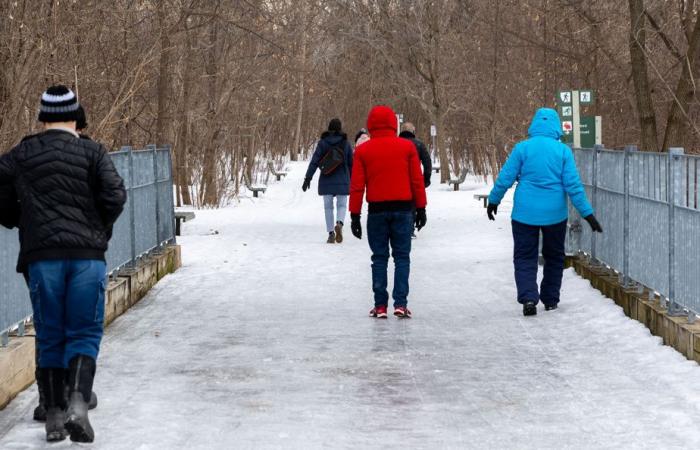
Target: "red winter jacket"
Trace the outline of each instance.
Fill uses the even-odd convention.
[[[411,141],[397,137],[397,118],[393,110],[386,106],[375,106],[368,116],[367,124],[371,139],[355,149],[350,191],[350,213],[360,215],[366,187],[370,211],[393,210],[410,210],[415,204],[415,208],[425,208],[427,203],[423,177],[419,161],[415,147]]]

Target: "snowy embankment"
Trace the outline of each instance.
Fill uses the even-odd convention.
[[[571,271],[566,271],[560,310],[524,319],[514,297],[508,199],[504,202],[496,223],[490,222],[473,194],[488,192],[488,187],[473,180],[456,193],[436,183],[429,191],[428,224],[414,243],[410,303],[415,319],[378,321],[365,317],[371,306],[369,255],[366,240],[358,241],[348,233],[344,245],[326,245],[321,199],[313,192],[301,193],[304,165],[292,164],[292,174],[258,199],[244,199],[228,209],[197,211],[197,219],[184,225],[182,269],[165,279],[136,307],[109,327],[100,359],[95,388],[101,403],[91,415],[97,435],[95,449],[262,448],[700,448],[700,368],[660,342]],[[33,387],[0,413],[0,448],[43,448],[43,426],[32,422],[30,411],[37,398]],[[68,441],[51,448],[69,447]]]

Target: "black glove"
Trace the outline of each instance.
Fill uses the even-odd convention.
[[[498,204],[494,204],[489,202],[487,208],[487,215],[489,219],[490,220],[494,221],[495,219],[495,215],[497,215],[498,206],[500,206]]]
[[[419,208],[416,210],[415,221],[415,226],[418,231],[419,231],[426,225],[427,221],[426,211],[425,208]]]
[[[591,214],[584,218],[589,224],[593,232],[597,232],[602,233],[603,231],[602,227],[593,214]]]
[[[302,186],[302,190],[305,192],[309,189],[311,181],[311,179],[309,178],[305,178],[305,179]]]
[[[361,239],[362,237],[362,233],[361,216],[358,214],[351,214],[351,229],[352,233],[356,238]]]

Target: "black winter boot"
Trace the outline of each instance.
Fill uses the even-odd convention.
[[[46,421],[46,414],[45,401],[44,384],[43,380],[44,376],[44,369],[40,369],[37,362],[35,373],[35,378],[37,382],[37,388],[39,395],[39,403],[34,410],[33,414],[33,418],[35,421],[44,422]]]
[[[88,409],[91,410],[95,409],[97,407],[98,403],[97,397],[95,392],[93,391],[91,394],[90,400],[88,403]],[[64,388],[64,397],[67,405],[69,403],[70,391],[70,387],[66,384]]]
[[[75,442],[84,442],[89,443],[94,441],[94,432],[89,421],[88,414],[88,401],[91,399],[93,382],[96,368],[96,361],[90,357],[83,355],[78,355],[70,361],[69,366],[68,385],[70,389],[68,410],[67,408],[65,427],[70,434],[71,440]]]
[[[537,308],[535,302],[529,301],[531,302],[526,302],[523,306],[523,315],[526,316],[533,316],[537,314]]]
[[[45,426],[47,442],[63,441],[66,437],[66,430],[64,426],[65,416],[65,401],[63,395],[63,388],[65,381],[65,369],[61,368],[45,368],[40,371],[40,376],[42,381],[45,398],[46,420]]]

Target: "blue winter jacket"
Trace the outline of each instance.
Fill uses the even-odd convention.
[[[568,215],[566,194],[570,198],[575,208],[585,217],[593,213],[593,209],[588,201],[578,173],[571,149],[559,141],[563,134],[560,120],[556,110],[543,108],[537,111],[528,130],[529,138],[517,144],[503,167],[489,196],[489,203],[499,204],[507,190],[518,180],[511,219],[528,225],[545,226],[560,223],[566,220]]]
[[[319,195],[349,195],[350,189],[350,178],[352,171],[353,151],[348,141],[345,133],[329,132],[324,132],[316,148],[308,167],[306,178],[312,179],[316,171],[321,160],[331,148],[338,146],[344,149],[345,157],[345,163],[339,167],[329,175],[320,175],[318,186],[318,191]]]

